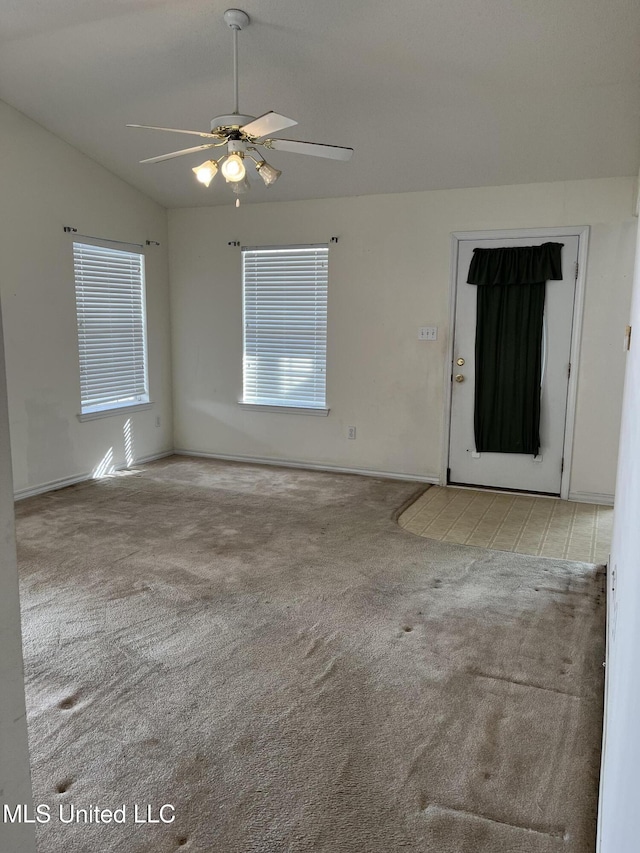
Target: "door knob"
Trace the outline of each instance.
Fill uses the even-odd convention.
[[[462,357],[458,358],[456,362],[458,366],[462,366],[466,363],[465,362],[464,358],[460,358]]]
[[[455,377],[455,381],[458,383],[462,383],[465,379],[464,375],[460,374],[457,374]]]

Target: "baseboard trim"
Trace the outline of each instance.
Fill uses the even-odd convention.
[[[91,474],[80,474],[76,476],[47,482],[34,487],[28,487],[14,491],[14,500],[17,501],[51,491],[58,490],[90,479]]]
[[[294,460],[284,460],[271,458],[215,453],[183,449],[173,449],[135,459],[132,465],[143,464],[173,455],[190,456],[265,465],[341,473],[412,482],[420,482],[436,485],[440,485],[440,478],[436,476],[415,475],[371,469],[356,468]],[[94,479],[92,473],[86,472],[69,478],[65,478],[14,491],[14,500],[20,500]],[[572,501],[610,506],[614,506],[614,495],[602,493],[580,492],[569,492],[569,500]],[[130,467],[125,461],[114,466],[117,471]]]
[[[610,506],[614,506],[614,495],[601,493],[579,492],[569,492],[568,499],[571,501]]]
[[[354,468],[307,462],[303,461],[285,460],[263,457],[257,457],[212,453],[182,449],[175,449],[173,454],[177,455],[216,459],[227,461],[231,461],[291,468],[324,471],[332,473],[341,473],[412,482],[422,482],[432,484],[439,484],[439,477],[435,476],[414,475],[370,469]]]
[[[87,472],[68,478],[64,478],[52,481],[32,487],[16,490],[14,493],[14,500],[17,501],[52,491],[58,490],[76,484],[94,479],[92,473]],[[116,471],[124,470],[133,466],[150,462],[173,455],[173,449],[156,454],[137,458],[130,464],[123,462],[113,466]]]

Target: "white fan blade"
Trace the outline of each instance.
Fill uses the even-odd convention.
[[[195,135],[206,138],[214,138],[218,139],[222,137],[218,134],[213,133],[179,129],[162,127],[138,125],[136,124],[127,124],[126,127],[148,129],[153,129],[163,131],[178,133]]]
[[[266,147],[278,150],[304,154],[326,158],[347,161],[351,158],[353,152],[352,148],[284,139],[268,139]]]
[[[213,144],[206,144],[169,153],[167,154],[141,160],[140,163],[151,163],[163,161],[195,152],[208,149],[215,147]]]
[[[274,112],[270,111],[252,121],[240,128],[241,131],[254,138],[260,138],[272,133],[276,133],[286,128],[296,125],[297,122]]]

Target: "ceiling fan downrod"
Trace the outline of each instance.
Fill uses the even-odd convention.
[[[234,86],[234,106],[233,115],[239,114],[239,94],[238,71],[238,32],[250,24],[250,19],[246,12],[236,9],[227,9],[224,14],[224,20],[231,29],[233,34],[233,64]]]

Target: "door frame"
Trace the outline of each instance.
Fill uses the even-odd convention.
[[[440,485],[447,485],[449,461],[455,321],[458,271],[458,252],[460,242],[467,240],[502,240],[526,238],[560,238],[564,236],[579,236],[578,263],[573,311],[570,356],[571,371],[568,384],[563,457],[564,463],[561,480],[560,498],[566,501],[569,497],[572,463],[573,443],[576,409],[580,353],[584,307],[586,272],[590,226],[579,226],[451,232],[449,331],[444,381],[444,411],[442,465],[440,477]]]

